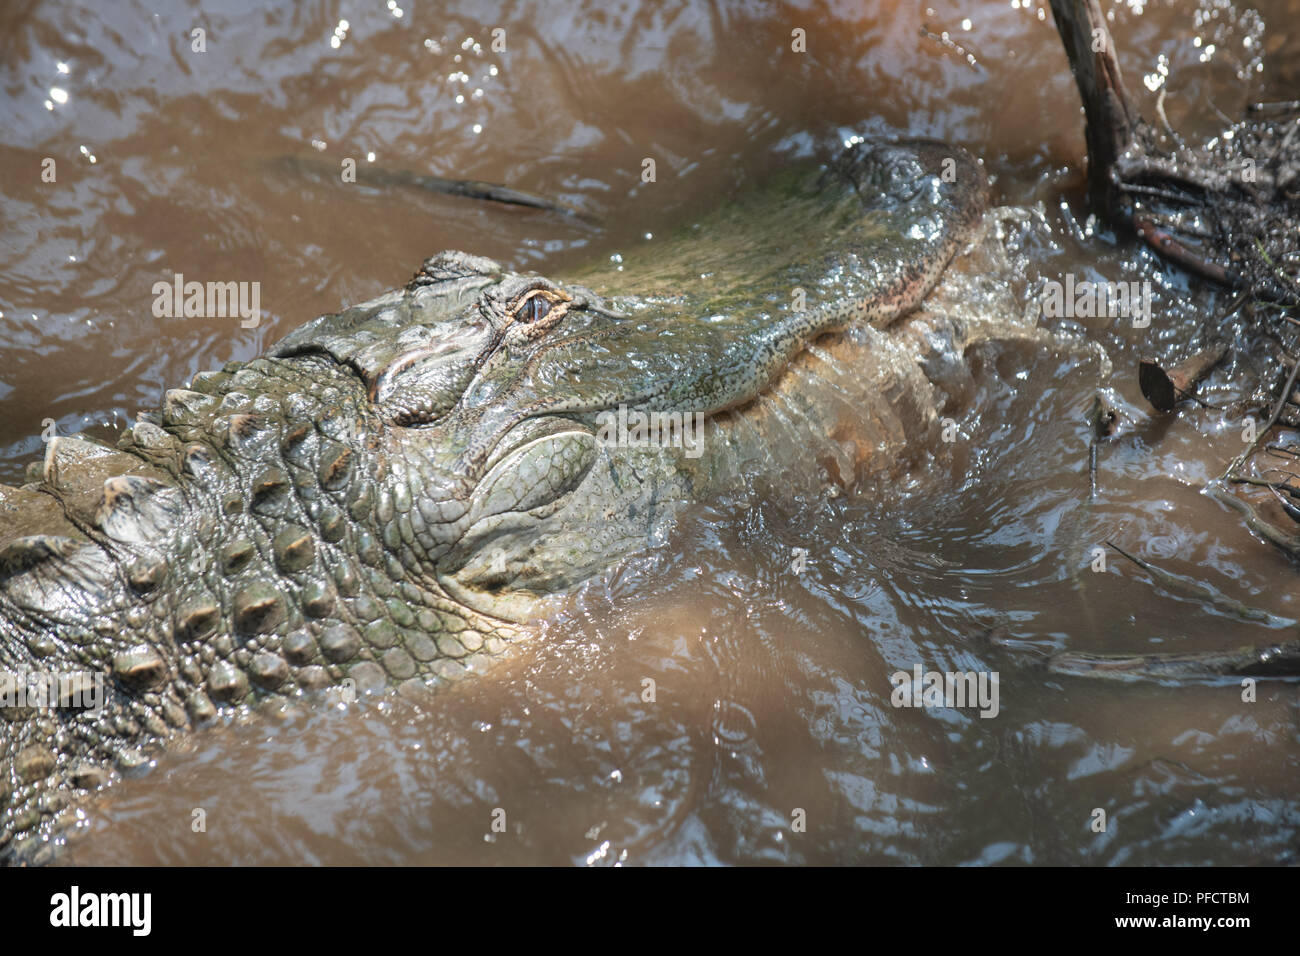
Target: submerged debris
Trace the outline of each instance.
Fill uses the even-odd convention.
[[[1096,0],[1051,0],[1055,21],[1066,48],[1086,112],[1090,194],[1094,207],[1117,227],[1134,232],[1161,255],[1216,282],[1247,291],[1252,298],[1300,308],[1300,106],[1274,103],[1269,111],[1258,109],[1198,151],[1188,148],[1170,128],[1163,137],[1141,117],[1126,90],[1107,25]]]
[[[1271,627],[1294,627],[1298,623],[1293,619],[1280,617],[1264,610],[1252,607],[1223,594],[1207,584],[1164,570],[1127,551],[1110,541],[1105,541],[1106,545],[1126,559],[1151,575],[1154,580],[1172,592],[1185,595],[1209,604],[1222,612],[1246,621],[1264,624]]]
[[[1069,652],[1055,655],[1047,659],[1047,667],[1051,672],[1065,675],[1126,680],[1149,679],[1181,682],[1246,677],[1283,679],[1300,677],[1300,640],[1257,647],[1245,647],[1229,651],[1196,653],[1168,653],[1144,655],[1112,655]]]
[[[1300,678],[1300,639],[1253,646],[1249,645],[1226,651],[1141,654],[1099,654],[1079,652],[1064,652],[1048,656],[1044,662],[1050,672],[1069,676],[1129,680],[1142,679],[1181,682],[1247,677],[1278,679]],[[1109,540],[1107,546],[1152,576],[1155,582],[1171,592],[1205,602],[1223,614],[1271,628],[1295,629],[1298,622],[1242,603],[1199,581],[1164,570],[1134,555]]]
[[[1300,429],[1300,394],[1296,389],[1300,360],[1300,321],[1286,313],[1300,308],[1300,101],[1260,107],[1199,150],[1190,149],[1169,126],[1160,103],[1156,107],[1164,132],[1144,120],[1126,90],[1107,23],[1096,0],[1050,0],[1056,26],[1065,46],[1085,109],[1090,202],[1118,230],[1133,233],[1168,261],[1240,292],[1230,312],[1240,310],[1281,345],[1277,379],[1286,379],[1266,421],[1258,427],[1252,417],[1242,421],[1246,450],[1235,458],[1220,479],[1206,486],[1207,496],[1242,513],[1249,529],[1300,560],[1300,535],[1284,531],[1263,517],[1258,508],[1225,490],[1228,484],[1263,487],[1288,520],[1300,524],[1300,452],[1276,440],[1280,429]],[[1047,661],[1052,672],[1082,676],[1187,680],[1232,676],[1300,677],[1300,640],[1224,652],[1144,655],[1058,654]],[[1152,359],[1141,362],[1138,381],[1144,396],[1160,412],[1169,413],[1227,353],[1227,346],[1214,344],[1168,370]],[[1221,595],[1209,587],[1156,568],[1110,544],[1165,586],[1196,596],[1241,619],[1276,625],[1278,618]],[[1254,458],[1261,453],[1277,459],[1261,470],[1254,469]],[[1095,493],[1095,450],[1099,429],[1090,449]]]
[[[1248,447],[1222,475],[1222,483],[1267,485],[1286,514],[1300,521],[1300,508],[1273,485],[1246,473],[1246,466],[1261,449],[1281,459],[1275,439],[1278,428],[1300,428],[1300,395],[1295,394],[1300,321],[1286,313],[1300,308],[1300,101],[1260,105],[1200,150],[1191,150],[1163,119],[1164,134],[1141,117],[1125,87],[1107,23],[1096,0],[1051,0],[1051,6],[1085,107],[1090,198],[1095,208],[1121,230],[1127,229],[1172,262],[1240,292],[1231,311],[1242,309],[1265,331],[1280,340],[1284,331],[1294,342],[1281,348],[1278,378],[1287,378],[1266,422],[1259,429],[1248,418]],[[1144,396],[1160,411],[1169,412],[1221,358],[1214,347],[1167,371],[1154,362],[1142,362],[1139,378]],[[1244,501],[1241,506],[1250,528],[1300,559],[1300,548],[1292,545],[1295,536],[1274,528]],[[1229,496],[1217,485],[1211,497],[1224,502]],[[1288,465],[1300,467],[1300,457],[1289,456]],[[1286,470],[1285,474],[1300,483],[1300,474]],[[1265,472],[1279,470],[1270,462]]]

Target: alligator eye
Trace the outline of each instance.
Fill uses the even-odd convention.
[[[555,306],[572,301],[571,297],[561,292],[548,289],[534,289],[524,295],[509,311],[509,315],[517,322],[527,324],[537,323],[550,316],[557,319],[561,313],[557,312],[552,316]]]
[[[520,321],[529,322],[538,321],[550,312],[552,305],[551,301],[540,295],[534,295],[525,302],[522,311],[516,316]]]

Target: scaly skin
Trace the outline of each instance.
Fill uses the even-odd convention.
[[[0,488],[0,672],[76,673],[105,679],[106,705],[97,711],[0,708],[0,856],[43,860],[70,804],[228,707],[352,684],[362,693],[392,683],[420,689],[482,668],[521,635],[554,598],[662,537],[680,507],[744,475],[778,428],[758,399],[795,368],[818,337],[853,326],[870,335],[916,307],[981,221],[988,189],[978,165],[964,152],[935,143],[859,146],[817,180],[794,173],[765,193],[719,213],[707,227],[644,255],[637,278],[595,270],[608,293],[510,272],[496,262],[453,252],[431,258],[403,291],[309,322],[260,359],[196,377],[189,389],[168,391],[160,418],[139,421],[113,449],[73,437],[52,440],[36,480],[20,489]],[[867,383],[872,452],[884,455],[932,431],[935,417],[926,377],[896,358],[851,371]],[[610,447],[597,440],[600,413],[623,405],[633,411],[703,414],[710,451],[697,460],[679,448]],[[905,426],[900,407],[919,410]]]

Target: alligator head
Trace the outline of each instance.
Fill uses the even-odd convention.
[[[988,189],[978,164],[961,150],[929,142],[858,145],[829,170],[791,175],[766,193],[644,256],[637,278],[597,272],[604,295],[457,252],[432,257],[403,290],[306,324],[260,359],[196,376],[189,388],[167,392],[160,416],[140,420],[113,448],[78,438],[54,439],[32,483],[0,494],[0,835],[0,853],[42,846],[72,798],[143,762],[170,737],[213,718],[221,707],[335,687],[427,686],[486,666],[563,593],[663,537],[679,507],[761,462],[764,428],[738,424],[818,336],[854,327],[871,334],[915,307],[981,220]],[[924,406],[925,376],[864,354],[858,376],[881,387],[861,416],[883,421],[899,403]],[[101,699],[45,706],[21,695],[35,672],[103,691]],[[646,421],[667,424],[658,443],[637,440]]]

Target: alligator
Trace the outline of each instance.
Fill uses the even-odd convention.
[[[919,307],[952,261],[984,234],[990,188],[980,163],[964,150],[934,141],[857,141],[829,164],[788,167],[764,188],[637,254],[626,270],[605,260],[567,282],[512,271],[497,261],[455,251],[428,258],[405,287],[300,326],[261,357],[197,375],[111,442],[55,436],[23,485],[0,490],[0,856],[42,862],[54,854],[80,799],[155,758],[169,740],[270,698],[382,691],[423,693],[501,659],[565,595],[636,553],[661,545],[683,508],[736,483],[798,461],[844,483],[910,466],[940,444],[941,411],[961,390],[963,356],[972,343],[1016,333],[1003,317],[965,321]],[[35,673],[60,694],[27,697]]]

